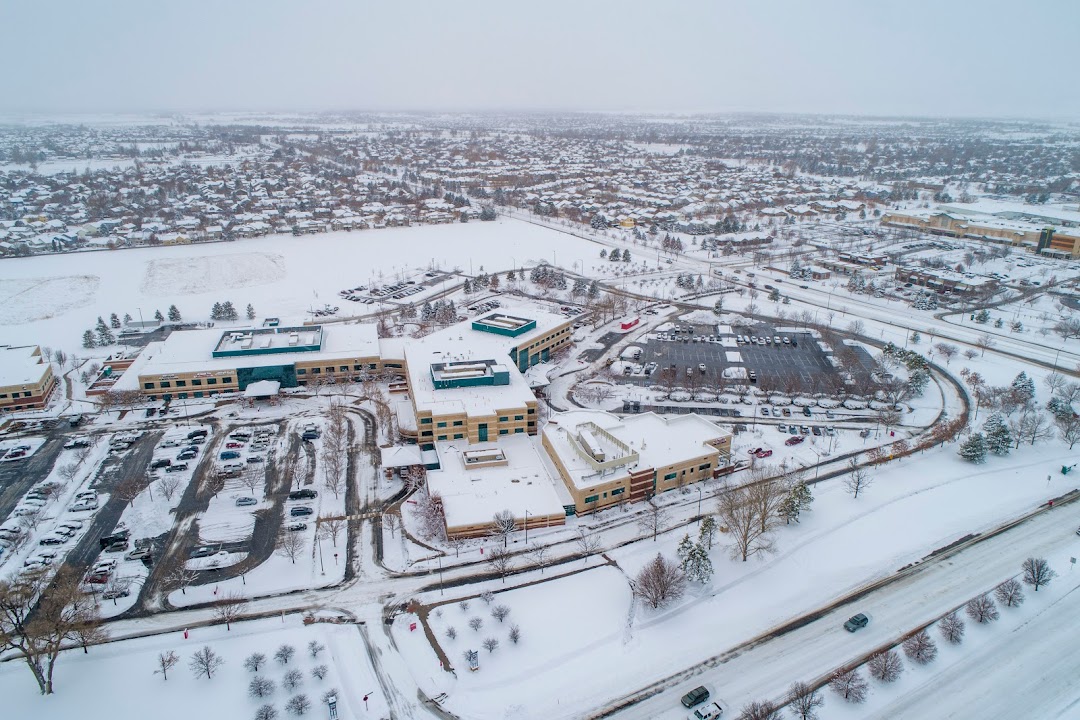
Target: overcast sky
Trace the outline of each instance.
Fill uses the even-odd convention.
[[[905,0],[721,0],[690,2],[585,0],[413,2],[230,0],[0,1],[1,112],[89,112],[267,110],[543,110],[690,112],[754,111],[902,115],[1080,118],[1080,76],[1075,57],[1080,10],[1077,0]]]

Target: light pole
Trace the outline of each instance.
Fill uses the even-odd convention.
[[[703,490],[700,483],[697,488],[699,494],[699,498],[697,510],[698,520],[700,527],[701,519],[701,506],[703,494]]]
[[[528,521],[529,513],[527,509],[525,512],[524,528],[525,532],[525,536],[524,540],[527,545],[528,539]]]
[[[441,555],[438,559],[439,571],[440,596],[442,596],[444,591],[443,590],[443,576],[442,572]]]

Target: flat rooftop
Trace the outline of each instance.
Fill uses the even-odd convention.
[[[543,432],[577,488],[583,490],[640,468],[660,468],[686,461],[709,452],[711,448],[704,446],[729,435],[711,422],[694,414],[665,418],[650,412],[621,418],[606,412],[589,410],[574,410],[552,415]],[[601,471],[597,469],[595,456],[590,463],[574,446],[582,447],[581,437],[585,430],[591,431],[585,441],[598,443],[598,449],[604,453],[604,462],[612,466]],[[623,447],[616,446],[610,441],[611,436],[619,441]],[[594,432],[593,427],[602,429],[602,433]]]
[[[316,352],[321,349],[323,340],[323,329],[320,325],[290,327],[267,327],[225,331],[221,335],[217,344],[212,353],[213,357],[228,357],[246,355],[275,354],[298,352]]]
[[[527,510],[530,516],[561,515],[565,513],[564,506],[572,502],[560,479],[551,475],[541,458],[534,438],[526,436],[504,436],[496,443],[469,445],[461,441],[436,443],[441,469],[427,473],[430,491],[439,493],[442,497],[448,527],[489,524],[497,512],[508,510],[520,520]],[[499,464],[489,464],[488,457],[500,456]]]
[[[39,354],[38,346],[0,346],[0,385],[5,387],[14,386],[32,385],[38,383],[42,378],[48,367]]]

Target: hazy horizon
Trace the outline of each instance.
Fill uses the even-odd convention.
[[[393,6],[318,1],[296,5],[278,0],[213,5],[203,2],[146,4],[123,0],[101,7],[60,0],[9,7],[0,34],[0,53],[10,69],[0,115],[129,113],[144,114],[228,112],[384,112],[714,114],[746,113],[867,116],[884,118],[1079,119],[1080,109],[1069,53],[1080,18],[1080,6],[1043,2],[1022,7],[999,0],[939,4],[918,0],[899,6],[866,6],[853,0],[831,0],[810,4],[784,0],[756,4],[673,2],[661,9],[639,2],[549,2],[540,6],[518,7],[482,0],[451,6]]]

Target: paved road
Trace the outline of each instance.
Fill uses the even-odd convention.
[[[67,438],[58,433],[50,436],[40,448],[32,455],[22,459],[0,463],[0,524],[8,519],[23,495],[33,486],[44,480],[49,474]]]

